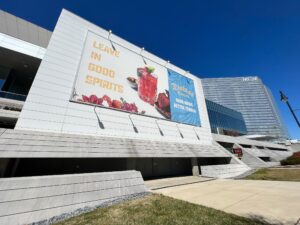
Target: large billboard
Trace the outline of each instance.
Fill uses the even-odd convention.
[[[200,126],[200,121],[193,80],[166,68],[166,67],[148,59],[143,58],[142,55],[128,49],[90,31],[88,31],[77,73],[77,76],[71,101],[79,102],[87,104],[91,104],[137,114],[176,121],[177,122]]]

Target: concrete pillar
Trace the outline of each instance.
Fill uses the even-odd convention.
[[[198,162],[197,158],[191,158],[192,172],[193,176],[199,176],[200,174]]]

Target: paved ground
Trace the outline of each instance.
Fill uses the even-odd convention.
[[[280,224],[288,224],[295,225],[300,217],[300,182],[270,181],[242,180],[227,180],[219,179],[206,182],[202,182],[153,190],[153,192],[163,194],[178,199],[184,200],[192,203],[199,204],[243,216],[261,218],[269,222]],[[155,181],[151,181],[153,186]],[[157,181],[162,183],[162,180]]]
[[[149,180],[145,181],[146,187],[152,190],[160,189],[169,187],[173,187],[183,185],[196,183],[214,180],[215,178],[202,177],[198,176],[182,176],[184,177],[169,178],[157,179],[153,180]]]
[[[269,168],[270,169],[300,169],[300,165],[289,165],[287,166],[279,166],[275,167],[277,166]]]

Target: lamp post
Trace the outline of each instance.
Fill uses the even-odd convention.
[[[291,106],[288,100],[288,97],[284,95],[282,91],[280,91],[280,98],[281,98],[280,100],[284,102],[288,105],[288,107],[292,114],[299,128],[300,128],[300,124],[296,115],[294,112],[294,111]]]

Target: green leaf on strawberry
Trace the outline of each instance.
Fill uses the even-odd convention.
[[[155,70],[155,68],[151,66],[146,66],[147,69],[149,73],[153,73]]]
[[[120,99],[123,104],[127,103],[126,102],[122,96]]]

